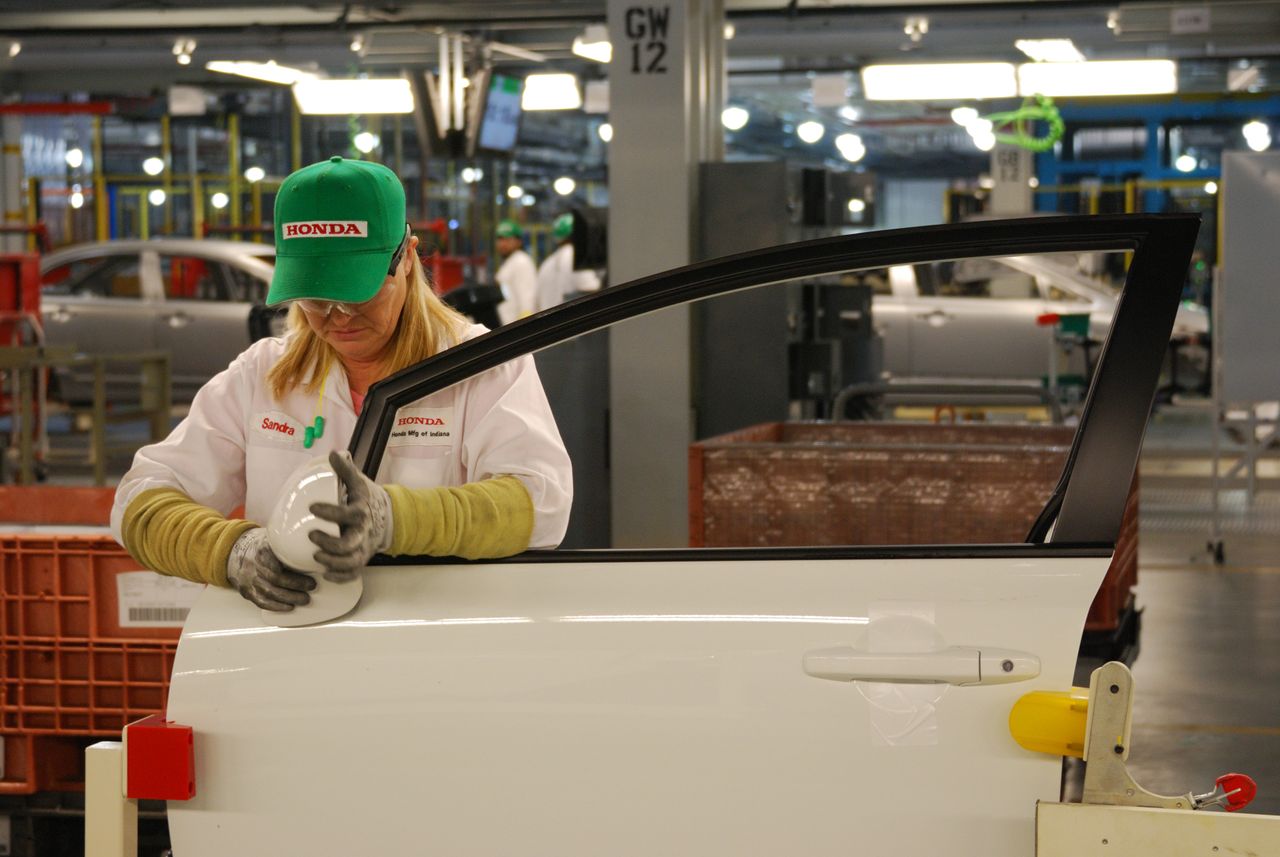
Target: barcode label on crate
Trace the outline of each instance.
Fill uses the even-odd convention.
[[[192,582],[147,571],[121,573],[116,576],[119,611],[118,621],[121,627],[181,628],[195,602],[205,587]]]

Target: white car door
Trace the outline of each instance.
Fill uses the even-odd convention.
[[[371,390],[350,448],[367,472],[377,472],[397,408],[519,355],[645,312],[781,278],[1069,244],[1135,247],[1134,263],[1062,482],[1023,543],[1001,545],[540,551],[490,563],[406,558],[364,571],[364,599],[352,613],[326,624],[286,629],[264,623],[260,611],[229,590],[207,590],[184,628],[173,677],[167,717],[195,728],[197,796],[168,806],[173,849],[186,857],[263,854],[624,855],[784,854],[1031,855],[1036,802],[1059,798],[1061,760],[1019,749],[1008,733],[1008,710],[1024,692],[1070,687],[1083,620],[1111,555],[1196,225],[1195,217],[1140,216],[982,223],[858,235],[735,257],[733,273],[685,269],[612,289],[459,346]]]

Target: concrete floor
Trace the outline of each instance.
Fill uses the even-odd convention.
[[[1136,780],[1149,790],[1166,794],[1210,791],[1218,775],[1236,771],[1253,776],[1260,789],[1249,811],[1280,814],[1280,542],[1273,536],[1232,536],[1227,539],[1227,562],[1217,568],[1204,558],[1204,535],[1142,532],[1137,600],[1144,611],[1140,656],[1134,666],[1135,692],[1130,768]]]

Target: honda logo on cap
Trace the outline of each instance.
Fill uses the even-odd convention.
[[[284,223],[282,233],[284,239],[303,237],[368,237],[367,221],[305,221]]]

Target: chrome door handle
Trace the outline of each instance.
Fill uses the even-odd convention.
[[[933,652],[911,653],[872,653],[845,646],[813,650],[803,655],[804,672],[816,678],[838,681],[861,681],[922,684],[949,684],[963,686],[1002,684],[1024,681],[1038,676],[1041,671],[1039,657],[1027,653],[995,648],[955,646]]]
[[[193,317],[180,311],[173,313],[160,316],[171,328],[182,328],[188,326],[194,321]]]

